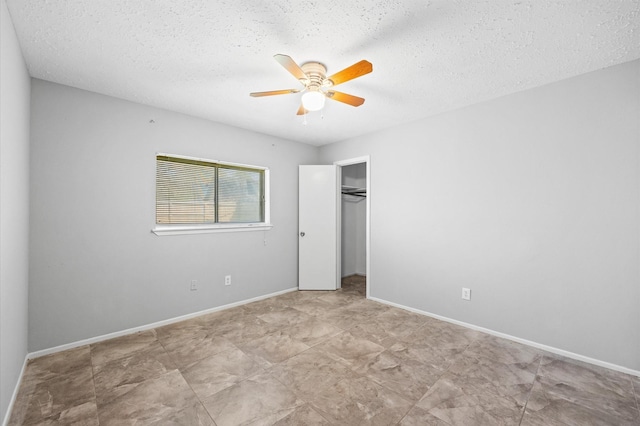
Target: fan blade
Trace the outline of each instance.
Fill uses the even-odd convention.
[[[363,104],[366,99],[359,97],[340,92],[334,91],[328,91],[326,94],[328,98],[341,102],[348,104],[352,106],[357,107]]]
[[[303,104],[302,106],[301,104],[297,112],[297,115],[304,115],[308,113],[308,111],[304,108]]]
[[[281,54],[277,54],[273,57],[290,73],[299,80],[307,80],[308,78],[304,72],[291,57]]]
[[[354,64],[349,67],[344,69],[329,77],[327,79],[331,81],[333,86],[335,86],[369,73],[372,72],[373,68],[371,63],[365,60],[359,62]]]
[[[293,93],[297,93],[301,90],[295,89],[288,89],[284,90],[269,91],[261,92],[254,92],[250,93],[250,96],[255,97],[269,96],[276,95],[289,94]]]

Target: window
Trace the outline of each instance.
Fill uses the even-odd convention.
[[[156,227],[153,231],[157,234],[208,232],[224,230],[245,230],[269,228],[268,182],[269,172],[265,167],[249,166],[159,153],[156,157]]]

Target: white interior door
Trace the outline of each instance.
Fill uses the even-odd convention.
[[[337,248],[337,199],[338,195],[337,174],[337,165],[308,165],[299,167],[299,290],[336,290],[337,284],[338,253]]]

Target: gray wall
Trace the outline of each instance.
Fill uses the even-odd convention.
[[[29,204],[29,122],[30,80],[7,8],[4,0],[0,4],[1,31],[0,36],[0,226],[0,407],[0,422],[5,418],[12,395],[17,383],[27,353],[28,307],[28,268]]]
[[[29,320],[29,350],[35,351],[135,327],[291,288],[297,287],[297,165],[317,162],[317,148],[51,83],[32,80],[31,213]],[[151,233],[155,220],[155,155],[157,151],[269,167],[271,171],[271,216],[274,227],[269,231],[223,233],[159,237]],[[188,290],[191,279],[198,279],[200,290]],[[224,287],[224,277],[232,274],[232,286]]]
[[[371,296],[640,371],[640,127],[640,61],[635,61],[321,148],[321,157],[326,163],[371,154]],[[472,289],[472,301],[460,300],[461,287]]]

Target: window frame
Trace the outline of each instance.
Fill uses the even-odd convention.
[[[270,230],[273,226],[270,220],[270,171],[267,167],[243,164],[181,155],[158,152],[154,158],[154,181],[157,189],[157,167],[158,157],[162,156],[214,164],[216,165],[247,169],[259,170],[263,172],[264,184],[264,222],[227,223],[187,224],[160,224],[156,223],[151,232],[159,236],[168,235],[179,235],[208,233],[227,232],[261,231]],[[154,223],[156,217],[155,196],[154,198]]]

